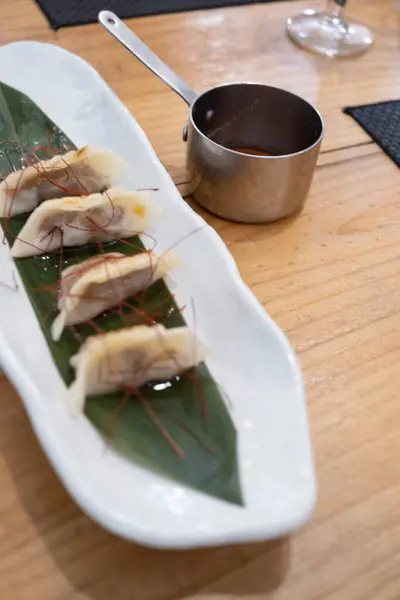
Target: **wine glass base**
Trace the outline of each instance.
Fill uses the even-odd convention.
[[[350,56],[362,53],[369,49],[373,42],[373,38],[369,29],[362,24],[351,22],[346,22],[339,18],[325,13],[321,13],[311,10],[307,11],[287,20],[287,31],[290,38],[296,43],[302,47],[312,51],[332,57],[339,56]]]

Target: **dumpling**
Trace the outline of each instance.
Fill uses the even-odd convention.
[[[123,329],[88,338],[79,351],[70,361],[76,372],[76,378],[68,391],[68,403],[74,415],[83,411],[86,396],[110,393],[119,389],[133,391],[147,382],[167,380],[197,365],[205,358],[206,349],[186,327],[166,329],[163,325],[139,326]]]
[[[93,194],[89,196],[71,197],[45,201],[29,216],[12,247],[12,254],[13,258],[19,258],[46,253],[65,247],[81,246],[90,242],[105,241],[128,237],[145,231],[154,218],[160,214],[160,209],[149,202],[149,192],[133,192],[117,189],[111,189],[101,194]]]
[[[22,170],[10,173],[0,184],[0,217],[9,217],[34,210],[42,201],[66,196],[85,195],[102,191],[119,181],[125,169],[125,164],[123,160],[111,151],[86,146],[78,150],[72,150],[63,155],[57,155],[48,160],[38,162],[29,166]]]
[[[120,304],[126,299],[146,289],[156,281],[166,276],[167,273],[179,264],[176,253],[169,251],[159,257],[152,252],[143,252],[130,257],[119,253],[103,254],[96,256],[64,270],[61,277],[61,287],[58,300],[58,307],[60,311],[52,326],[52,334],[53,340],[59,340],[65,326],[85,322],[100,314],[104,311]]]

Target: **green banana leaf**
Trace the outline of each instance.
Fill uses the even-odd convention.
[[[105,442],[130,459],[146,467],[208,494],[239,505],[243,505],[237,459],[237,435],[224,401],[205,364],[169,382],[143,386],[138,397],[124,398],[122,393],[86,398],[85,415],[105,438]],[[56,314],[56,290],[60,269],[83,260],[99,252],[98,247],[94,245],[36,257],[15,260],[15,262],[36,314],[54,360],[65,383],[69,385],[74,377],[69,361],[86,337],[93,334],[93,329],[88,325],[75,326],[75,331],[66,330],[60,341],[55,344],[51,339],[50,326]],[[3,176],[23,165],[22,154],[32,155],[33,150],[38,158],[49,158],[56,150],[74,148],[72,142],[30,99],[18,91],[0,83],[0,169]],[[165,283],[161,281],[153,285],[139,301],[130,301],[132,308],[127,309],[123,319],[117,311],[109,311],[95,320],[104,332],[126,325],[143,323],[144,312],[168,327],[180,326],[186,323]],[[128,240],[132,246],[122,242],[107,243],[103,250],[133,254],[143,248],[141,240],[137,237]],[[1,222],[10,245],[29,216],[25,214]]]

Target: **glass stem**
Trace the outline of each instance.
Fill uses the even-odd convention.
[[[328,14],[332,15],[333,19],[334,18],[342,19],[345,7],[347,0],[328,0]]]

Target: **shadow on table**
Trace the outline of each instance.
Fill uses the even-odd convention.
[[[61,572],[67,580],[68,592],[84,592],[90,600],[150,600],[183,597],[188,595],[198,598],[212,596],[261,594],[264,599],[267,593],[280,585],[288,568],[290,552],[290,544],[288,539],[264,543],[212,549],[185,551],[160,551],[143,548],[119,539],[100,528],[77,507],[67,494],[51,468],[34,435],[17,394],[11,392],[6,382],[7,388],[0,417],[0,430],[11,434],[0,438],[0,453],[5,460],[15,483],[23,509],[28,513],[41,538],[45,543],[50,558],[54,563],[54,573]],[[49,588],[49,595],[42,594],[42,600],[53,598]],[[52,581],[51,573],[47,573],[47,580]]]

